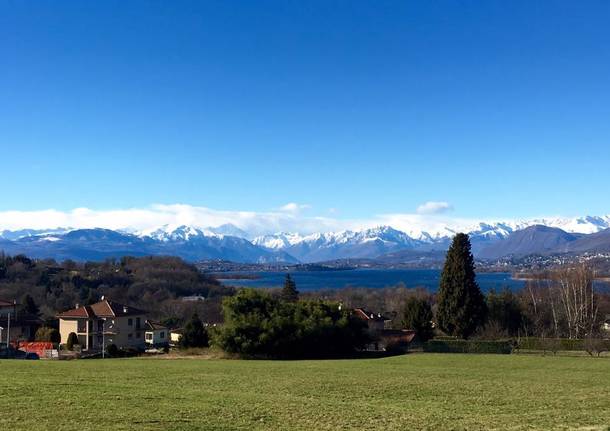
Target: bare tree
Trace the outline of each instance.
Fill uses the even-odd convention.
[[[597,323],[597,316],[598,310],[596,296],[593,287],[594,273],[588,266],[583,264],[575,266],[563,268],[552,272],[553,290],[557,295],[567,330],[567,334],[569,338],[582,338],[592,333]],[[554,317],[559,310],[555,310],[555,305],[552,305]]]

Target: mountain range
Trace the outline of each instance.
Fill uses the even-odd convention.
[[[58,228],[42,230],[27,229],[11,231],[0,231],[0,249],[9,254],[21,253],[38,258],[96,260],[127,255],[176,255],[190,261],[221,259],[245,263],[309,263],[343,259],[373,259],[383,262],[397,263],[430,259],[441,259],[457,230],[444,225],[434,231],[404,232],[388,226],[382,226],[354,231],[327,232],[304,235],[288,232],[252,237],[245,231],[230,223],[221,226],[204,228],[189,226],[163,226],[145,231],[130,232],[97,228],[91,229]],[[479,259],[489,259],[570,253],[610,252],[610,217],[587,217],[571,219],[554,218],[515,222],[478,223],[461,230],[470,235],[474,255]]]

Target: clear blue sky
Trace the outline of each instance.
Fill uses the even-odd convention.
[[[0,210],[87,207],[97,209],[136,207],[157,203],[184,203],[220,209],[261,211],[291,202],[313,205],[312,211],[322,214],[329,208],[338,208],[340,217],[365,217],[376,213],[411,212],[425,200],[447,201],[455,206],[455,217],[515,217],[609,213],[610,149],[610,2],[604,1],[288,1],[27,1],[7,0],[0,3],[0,125],[1,171],[4,182]]]

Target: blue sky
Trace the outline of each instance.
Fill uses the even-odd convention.
[[[426,201],[448,202],[454,218],[509,218],[554,215],[607,214],[610,152],[610,2],[452,1],[180,1],[33,2],[11,0],[0,3],[0,144],[4,184],[0,211],[87,208],[99,210],[149,207],[153,204],[186,204],[222,210],[272,211],[294,201],[312,216],[359,219],[390,213],[412,213]]]

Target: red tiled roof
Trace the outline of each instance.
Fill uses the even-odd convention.
[[[108,317],[117,317],[137,315],[141,315],[146,314],[146,312],[137,308],[121,304],[110,300],[105,299],[89,306],[84,306],[65,311],[65,312],[58,314],[58,318],[85,318]]]

